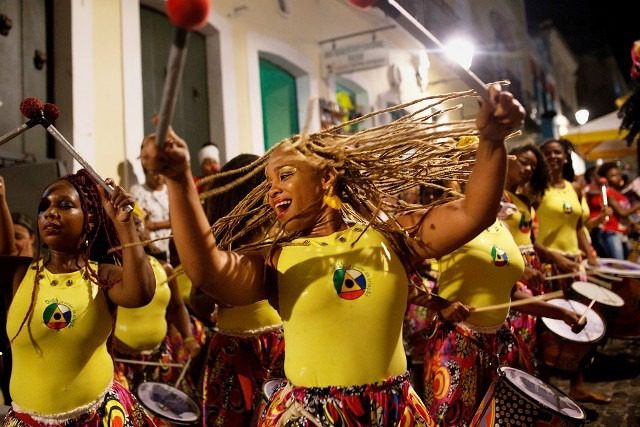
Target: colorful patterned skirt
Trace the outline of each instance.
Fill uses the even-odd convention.
[[[2,426],[9,427],[133,427],[155,427],[154,423],[133,395],[120,384],[114,381],[104,396],[93,405],[84,413],[62,421],[58,417],[46,419],[10,409],[2,422]]]
[[[248,426],[256,422],[258,409],[263,401],[262,386],[265,381],[274,378],[280,378],[284,376],[283,362],[284,358],[284,340],[282,329],[278,328],[253,336],[241,337],[217,333],[210,340],[207,353],[207,363],[205,367],[202,382],[202,426]]]
[[[116,350],[116,360],[125,360],[160,363],[165,365],[146,365],[116,361],[115,364],[115,378],[124,387],[133,393],[136,393],[138,386],[144,382],[156,382],[165,383],[173,386],[181,375],[182,368],[174,366],[168,366],[165,364],[171,364],[184,363],[177,360],[175,356],[170,337],[166,336],[164,340],[159,347],[151,351],[132,353]],[[182,381],[179,388],[193,398],[194,397],[194,391],[187,382]],[[168,427],[173,425],[168,422],[154,415],[152,417],[156,425],[160,427]]]
[[[262,412],[259,427],[297,427],[318,426],[327,427],[331,426],[350,427],[382,427],[391,426],[412,427],[416,426],[427,427],[435,426],[421,400],[410,386],[407,373],[400,376],[390,378],[380,383],[346,387],[296,387],[284,381],[274,393],[269,403]]]
[[[508,327],[504,326],[494,333],[478,333],[460,325],[454,325],[438,322],[431,338],[428,342],[424,370],[425,403],[431,416],[439,425],[452,426],[468,426],[484,394],[496,376],[498,367],[515,357],[513,352],[517,352],[517,343]]]

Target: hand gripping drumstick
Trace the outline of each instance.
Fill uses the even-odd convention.
[[[24,124],[0,136],[0,145],[2,145],[18,136],[34,126],[38,124],[39,112],[43,110],[44,106],[40,100],[32,97],[28,97],[23,100],[20,105],[20,110],[23,116],[29,119]]]
[[[54,139],[61,144],[64,149],[91,175],[93,179],[101,185],[110,196],[115,189],[109,185],[105,181],[95,170],[77,151],[57,129],[52,123],[59,117],[59,108],[54,104],[48,103],[43,105],[41,109],[34,113],[30,119],[43,126]],[[133,205],[127,205],[125,208],[127,212],[133,211]]]
[[[167,73],[163,89],[158,121],[156,129],[156,143],[160,148],[164,144],[171,121],[173,116],[183,69],[186,59],[188,36],[188,31],[199,28],[206,22],[209,11],[209,0],[167,0],[167,13],[172,22],[176,27],[175,37],[171,47],[167,64]]]
[[[571,331],[576,334],[577,334],[583,330],[586,325],[586,316],[590,309],[592,308],[596,301],[596,299],[592,299],[590,303],[579,319],[578,322],[571,327]]]

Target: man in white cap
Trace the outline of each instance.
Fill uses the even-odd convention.
[[[210,142],[204,144],[201,148],[198,153],[198,161],[201,169],[202,177],[212,175],[217,173],[220,171],[220,167],[219,148],[214,144]]]

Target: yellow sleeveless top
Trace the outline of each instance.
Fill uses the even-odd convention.
[[[224,307],[220,305],[218,307],[217,327],[219,332],[229,335],[237,335],[241,336],[250,335],[255,335],[275,329],[282,325],[282,321],[278,313],[270,304],[267,300],[262,300],[252,304],[244,306]]]
[[[192,287],[192,283],[190,279],[186,274],[183,269],[181,265],[180,265],[174,270],[177,275],[175,278],[179,291],[181,297],[185,304],[190,304],[190,298]]]
[[[532,208],[528,206],[525,202],[516,195],[506,190],[505,193],[509,202],[513,203],[517,208],[517,210],[507,217],[502,220],[507,226],[514,240],[518,247],[528,246],[532,245],[531,235],[532,221]]]
[[[506,226],[501,221],[497,220],[494,224],[463,246],[439,259],[440,274],[437,283],[439,295],[451,301],[458,301],[473,307],[480,307],[510,302],[512,288],[524,270],[524,261],[518,247]],[[476,313],[472,313],[465,322],[471,328],[481,332],[492,332],[500,328],[506,319],[509,309],[505,309]]]
[[[10,390],[14,403],[22,410],[31,414],[43,416],[65,413],[92,403],[104,393],[112,380],[114,367],[106,345],[111,329],[112,319],[104,293],[98,286],[83,277],[84,269],[70,273],[54,274],[44,269],[34,296],[35,302],[32,316],[11,345],[13,365],[10,383]],[[33,263],[20,284],[9,309],[6,328],[9,338],[14,337],[28,312],[35,283],[35,263]],[[92,263],[92,268],[97,271],[99,265]]]
[[[353,243],[362,232],[362,226],[356,226],[326,236],[294,240],[294,245],[283,247],[278,262],[279,311],[283,321],[286,346],[285,367],[286,376],[295,386],[316,387],[362,385],[376,382],[406,372],[406,358],[402,342],[402,322],[407,303],[408,281],[406,272],[398,257],[382,234],[369,228],[352,247]]]
[[[578,255],[580,251],[578,244],[577,235],[576,231],[578,222],[582,214],[581,204],[575,191],[571,183],[565,180],[563,189],[550,187],[546,190],[537,210],[538,226],[537,242],[550,249],[556,250],[568,255]]]
[[[167,280],[167,275],[161,263],[154,257],[148,256],[154,274],[156,285],[154,296],[150,303],[142,307],[132,308],[118,307],[115,331],[116,338],[131,349],[139,351],[153,350],[163,341],[167,333],[166,311],[171,297],[171,292]]]

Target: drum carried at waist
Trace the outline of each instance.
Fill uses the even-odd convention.
[[[574,311],[578,316],[585,316],[587,321],[585,327],[578,333],[574,333],[569,325],[561,320],[542,317],[543,330],[539,337],[542,361],[548,366],[567,371],[577,371],[584,360],[595,348],[596,344],[604,337],[606,329],[601,317],[587,306],[576,301],[559,298],[550,300],[546,302]]]
[[[609,258],[599,258],[599,266],[584,265],[592,271],[594,275],[609,283],[612,292],[618,295],[625,303],[616,310],[607,310],[605,317],[607,324],[607,336],[614,338],[640,338],[640,264],[624,260]]]
[[[155,382],[143,382],[138,387],[136,391],[137,396],[142,405],[150,412],[159,417],[178,425],[191,425],[197,422],[200,417],[200,410],[196,402],[186,394],[180,390],[167,384]]]
[[[489,388],[482,401],[470,425],[474,427],[515,426],[581,426],[585,424],[586,416],[580,406],[558,389],[523,371],[508,367],[502,367],[497,370],[499,375]]]

